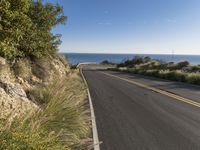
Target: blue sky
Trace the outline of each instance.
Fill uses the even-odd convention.
[[[65,15],[69,17],[66,25],[57,27],[52,31],[55,33],[61,33],[63,42],[60,48],[60,52],[71,52],[94,53],[134,53],[157,54],[171,54],[173,50],[177,54],[200,54],[200,0],[43,0],[46,2],[58,3],[63,6]]]

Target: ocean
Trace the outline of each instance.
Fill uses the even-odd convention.
[[[77,53],[65,53],[64,55],[66,56],[70,63],[71,64],[76,64],[80,63],[87,62],[99,63],[105,60],[107,60],[115,63],[119,63],[125,61],[125,60],[133,58],[135,56],[139,56],[143,57],[148,56],[154,59],[160,60],[168,62],[173,61],[173,62],[188,61],[192,64],[200,64],[200,55],[169,55],[151,54],[95,54]]]

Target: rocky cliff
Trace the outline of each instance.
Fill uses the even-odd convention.
[[[8,116],[20,116],[28,112],[34,111],[40,108],[35,99],[36,98],[32,93],[35,89],[39,89],[47,85],[55,78],[61,78],[66,75],[70,73],[70,68],[64,56],[57,56],[53,58],[33,59],[35,60],[27,59],[18,59],[14,61],[9,61],[5,59],[0,57],[0,114],[0,118],[4,118]]]

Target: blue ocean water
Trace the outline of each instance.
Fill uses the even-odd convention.
[[[176,62],[185,61],[187,60],[188,61],[192,64],[200,64],[200,55],[169,55],[151,54],[94,54],[76,53],[65,53],[65,55],[71,64],[76,64],[86,62],[90,62],[99,63],[105,60],[107,60],[115,63],[119,63],[125,60],[130,59],[136,56],[142,56],[140,57],[149,56],[153,59],[155,59],[160,60],[168,62],[172,61]]]

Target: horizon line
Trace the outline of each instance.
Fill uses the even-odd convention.
[[[58,53],[71,54],[105,54],[120,55],[185,55],[196,56],[200,56],[200,54],[177,54],[179,53],[175,54],[165,53],[166,54],[154,53],[148,53],[150,54],[146,53],[106,53],[96,52],[98,53],[92,52],[60,52]]]

